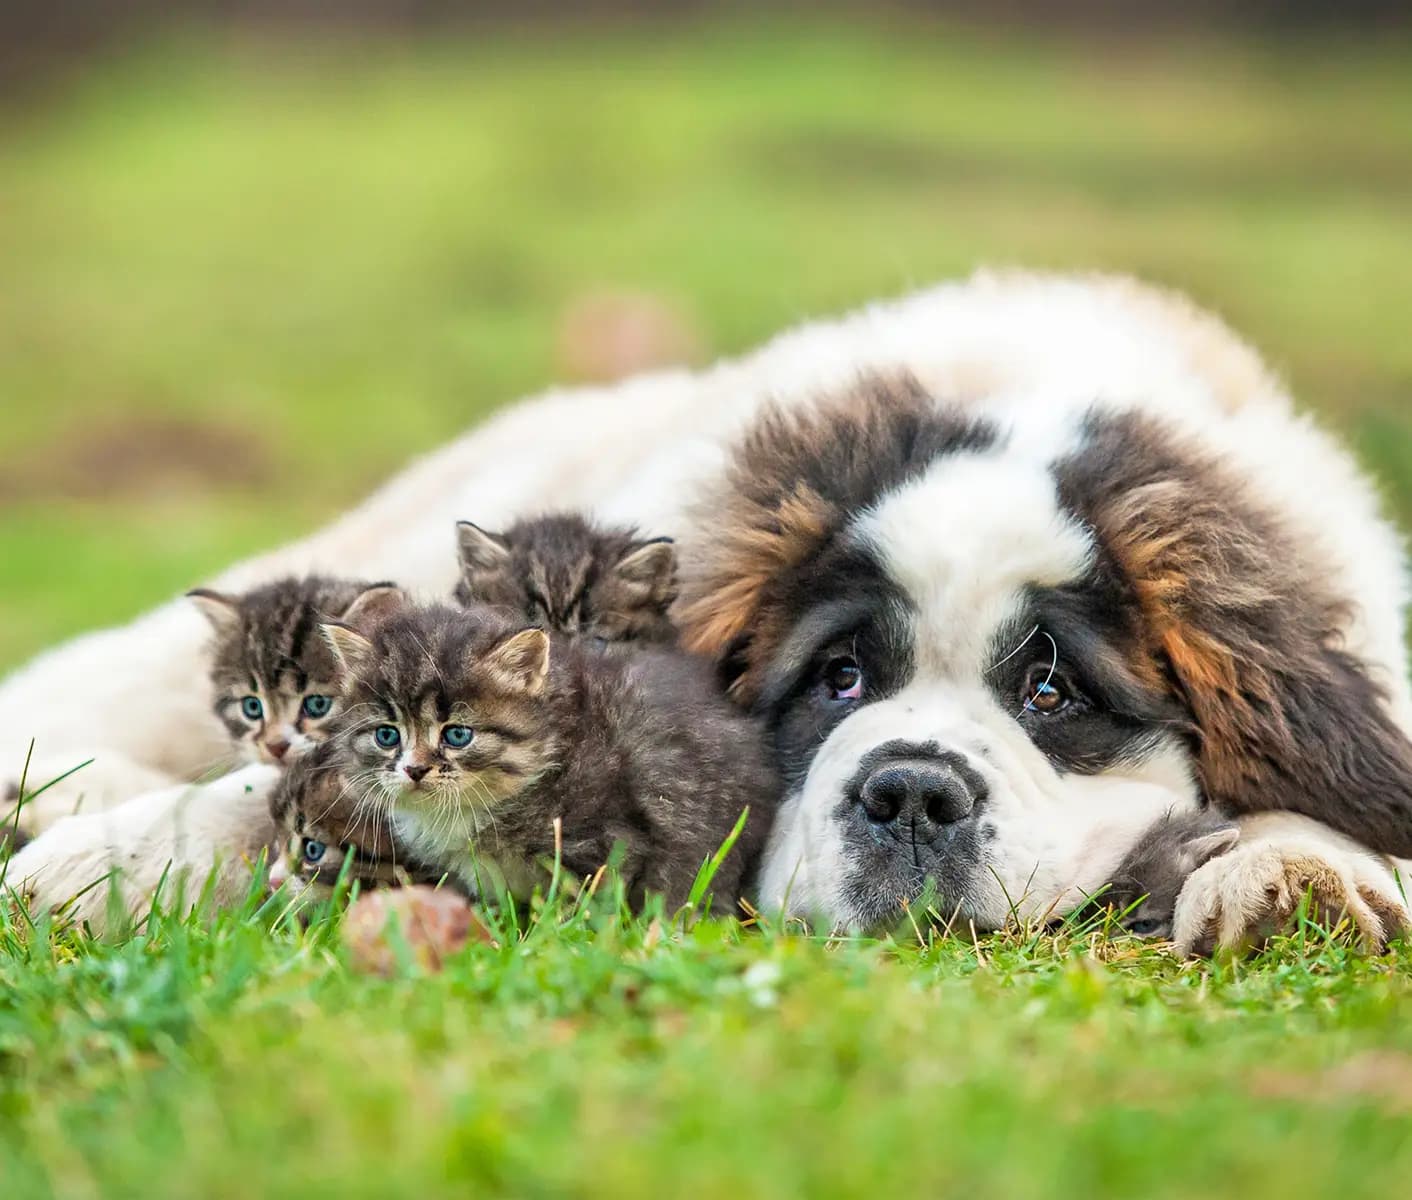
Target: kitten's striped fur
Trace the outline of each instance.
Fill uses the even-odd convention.
[[[446,874],[415,859],[398,844],[379,808],[366,802],[336,770],[332,744],[326,741],[290,767],[270,796],[270,812],[276,830],[270,874],[270,887],[277,888],[291,880],[299,892],[315,898],[327,898],[342,875],[349,886],[356,881],[364,887],[440,883]]]
[[[505,615],[564,635],[594,637],[610,642],[627,641],[665,643],[675,640],[675,630],[666,613],[677,594],[675,550],[670,538],[641,538],[632,527],[599,527],[577,512],[562,512],[519,521],[501,533],[490,533],[465,520],[457,526],[462,575],[454,594],[461,605],[482,604],[501,610]]]
[[[584,877],[606,864],[616,843],[624,848],[621,869],[634,902],[655,891],[675,907],[684,901],[703,862],[724,843],[744,808],[751,811],[744,831],[715,878],[713,889],[720,911],[733,910],[764,846],[780,791],[759,724],[726,701],[706,663],[679,650],[653,648],[598,648],[513,622],[493,609],[434,606],[399,610],[365,634],[339,624],[326,627],[345,669],[345,714],[331,748],[344,778],[364,780],[405,846],[475,886],[489,879],[523,897],[555,855],[557,818],[564,869]]]
[[[459,529],[463,576],[455,594],[463,605],[478,596],[562,632],[612,641],[638,638],[666,642],[675,635],[665,613],[675,595],[675,556],[669,539],[639,539],[631,529],[599,529],[577,514],[563,513],[517,523],[504,535],[487,534],[466,522]],[[322,638],[309,636],[314,623],[325,618],[357,624],[359,608],[373,621],[401,601],[390,586],[312,578],[283,580],[239,598],[193,593],[219,631],[227,626],[216,657],[218,712],[239,745],[248,739],[268,757],[270,736],[277,750],[292,730],[313,745],[336,728],[338,667]],[[358,806],[357,780],[332,771],[329,756],[320,754],[318,764],[292,772],[270,802],[278,833],[271,882],[277,887],[286,877],[327,888],[351,854],[350,874],[367,885],[434,881],[443,874],[420,865],[397,841],[387,821],[368,806]],[[269,712],[271,695],[286,721],[257,729],[240,711],[241,700],[252,694]],[[326,717],[318,720],[300,708],[307,695],[336,697]]]
[[[217,718],[224,724],[238,759],[276,764],[299,757],[325,738],[337,707],[337,663],[319,632],[321,621],[353,620],[394,596],[396,588],[386,583],[368,583],[311,575],[277,580],[237,596],[199,588],[187,594],[208,619],[215,633],[210,670]]]

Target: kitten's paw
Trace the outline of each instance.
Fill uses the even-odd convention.
[[[1367,950],[1377,951],[1412,923],[1397,880],[1384,861],[1330,832],[1298,818],[1281,819],[1278,825],[1203,865],[1188,878],[1175,909],[1173,941],[1181,955],[1209,955],[1216,951],[1249,948],[1288,928],[1306,893],[1311,899],[1310,914],[1329,928],[1346,918],[1349,930]]]

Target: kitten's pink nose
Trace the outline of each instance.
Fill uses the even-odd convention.
[[[419,764],[408,764],[403,768],[407,776],[415,783],[419,783],[430,771],[430,766]]]
[[[267,740],[264,744],[265,748],[272,757],[277,760],[282,760],[290,748],[290,741],[282,739]]]

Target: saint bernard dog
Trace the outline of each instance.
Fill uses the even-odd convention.
[[[1257,358],[1220,323],[1179,298],[1117,278],[985,274],[785,335],[753,355],[698,373],[675,372],[525,402],[410,470],[350,516],[306,542],[231,570],[216,585],[231,588],[299,569],[396,579],[431,596],[452,586],[456,519],[496,522],[540,508],[579,505],[679,537],[685,579],[677,615],[687,645],[713,659],[728,693],[768,722],[789,789],[759,881],[760,907],[857,932],[889,925],[925,896],[948,921],[979,930],[1066,913],[1099,888],[1144,831],[1166,813],[1210,806],[1239,821],[1240,843],[1193,873],[1177,901],[1176,942],[1190,952],[1243,941],[1286,920],[1306,892],[1376,946],[1408,924],[1399,856],[1412,857],[1412,706],[1404,641],[1403,548],[1353,461],[1294,407]],[[37,838],[11,861],[10,879],[53,904],[116,862],[135,908],[166,870],[229,897],[248,879],[247,855],[261,844],[270,768],[252,767],[202,787],[190,784],[221,745],[205,704],[199,617],[172,603],[125,628],[84,638],[41,658],[0,686],[0,727],[37,738],[35,777],[94,759],[24,814]]]

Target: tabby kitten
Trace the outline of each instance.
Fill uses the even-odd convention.
[[[325,630],[343,665],[345,720],[333,745],[342,775],[367,779],[400,840],[424,860],[441,865],[473,887],[479,877],[524,898],[555,854],[555,819],[562,821],[562,865],[578,876],[591,876],[621,843],[621,870],[634,904],[648,892],[662,893],[674,908],[686,899],[699,867],[725,840],[745,807],[750,818],[712,883],[718,904],[733,910],[763,850],[780,790],[759,725],[721,697],[708,667],[680,651],[650,648],[603,651],[517,623],[483,605],[464,611],[434,606],[402,609],[365,634],[339,623]]]
[[[1137,936],[1153,938],[1171,938],[1175,906],[1180,892],[1190,874],[1211,859],[1229,851],[1240,838],[1237,826],[1210,810],[1184,814],[1170,813],[1152,825],[1115,871],[1111,886],[1099,897],[1100,902],[1119,914],[1120,925]]]
[[[270,797],[270,812],[276,832],[268,881],[272,890],[290,881],[299,894],[313,898],[328,898],[348,863],[347,883],[359,882],[364,888],[414,883],[439,884],[446,873],[429,867],[412,857],[396,842],[384,814],[374,807],[360,802],[336,768],[333,742],[324,741],[286,770]]]
[[[457,523],[462,576],[453,596],[461,605],[482,604],[499,608],[512,618],[569,636],[581,635],[609,642],[630,641],[665,643],[675,640],[675,630],[666,613],[677,593],[675,549],[670,538],[640,539],[632,528],[598,527],[577,513],[567,512],[519,521],[503,533],[490,533],[467,521]]]
[[[239,759],[279,764],[297,757],[325,738],[338,704],[337,661],[318,629],[321,622],[335,618],[353,625],[403,597],[390,583],[373,584],[311,576],[278,580],[236,596],[201,588],[187,592],[216,632],[210,676],[216,697],[215,712],[226,728]]]

